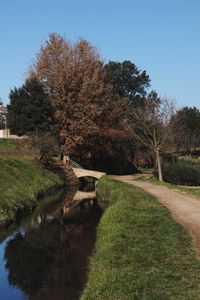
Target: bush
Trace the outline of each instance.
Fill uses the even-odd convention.
[[[162,165],[163,177],[164,181],[175,184],[182,185],[195,186],[199,186],[200,184],[200,163],[191,161],[178,160],[180,161],[170,162],[163,162]]]

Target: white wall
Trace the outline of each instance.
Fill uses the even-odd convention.
[[[2,129],[4,130],[0,130],[0,138],[9,138],[10,136],[10,130],[8,129]]]

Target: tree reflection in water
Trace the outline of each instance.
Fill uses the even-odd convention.
[[[55,214],[56,218],[47,219],[42,216],[42,221],[36,226],[29,227],[26,231],[17,233],[7,244],[4,257],[6,262],[6,266],[8,273],[8,280],[11,285],[21,289],[31,299],[71,299],[79,299],[79,296],[86,282],[86,274],[88,258],[92,251],[94,246],[96,235],[96,229],[101,213],[99,208],[92,206],[83,210],[79,208],[74,210],[66,216]]]

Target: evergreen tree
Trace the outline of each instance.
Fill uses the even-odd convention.
[[[121,98],[125,98],[128,100],[128,104],[134,106],[140,104],[145,98],[147,93],[146,90],[150,85],[150,81],[149,77],[146,73],[146,71],[140,71],[135,64],[130,61],[125,61],[121,63],[119,62],[110,61],[109,63],[104,66],[104,76],[105,82],[111,85],[113,89]]]
[[[199,149],[200,145],[200,111],[198,108],[194,107],[185,107],[179,110],[178,110],[172,119],[172,126],[174,134],[174,141],[177,148],[177,150],[182,151],[188,154],[192,154],[193,151],[197,151]]]
[[[49,131],[51,123],[51,107],[47,95],[44,91],[43,86],[35,77],[30,79],[26,80],[25,84],[20,88],[16,88],[10,92],[10,104],[8,107],[8,125],[11,130],[11,132],[20,136],[23,135],[29,135],[35,133]]]

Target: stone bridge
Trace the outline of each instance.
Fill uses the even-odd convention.
[[[86,177],[91,177],[96,179],[100,179],[103,175],[106,175],[106,173],[101,172],[97,171],[89,170],[81,168],[73,167],[73,171],[77,178]]]
[[[96,197],[96,193],[95,191],[89,192],[77,191],[73,198],[73,201],[79,201],[91,199],[95,199]]]

